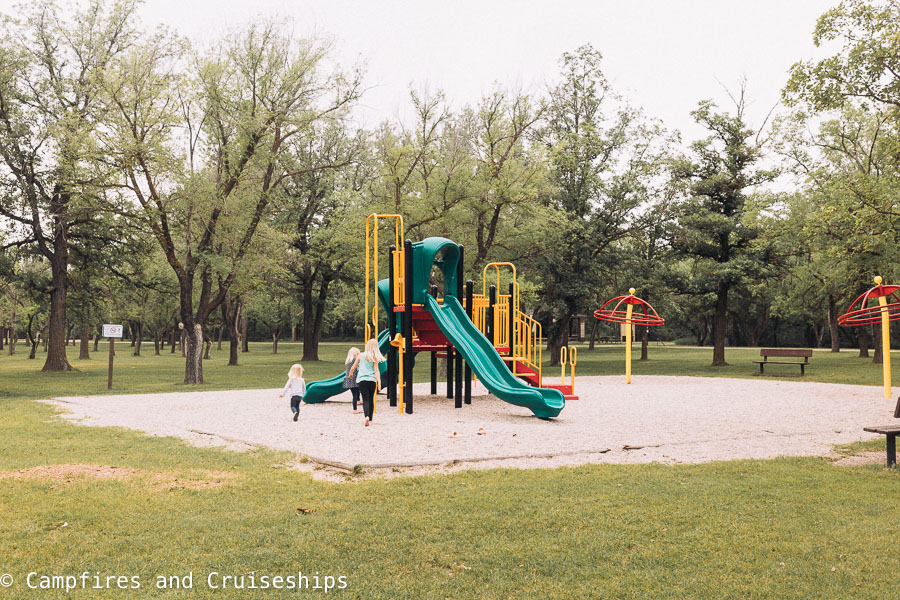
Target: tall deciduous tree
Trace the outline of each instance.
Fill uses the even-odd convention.
[[[554,249],[540,257],[544,288],[542,296],[543,310],[553,318],[548,338],[552,364],[557,364],[560,348],[568,343],[568,329],[572,317],[591,306],[602,283],[603,272],[615,262],[615,245],[636,226],[636,209],[653,198],[652,181],[661,164],[660,141],[664,138],[658,127],[646,124],[639,113],[625,105],[615,96],[601,70],[601,54],[588,45],[562,56],[562,82],[551,90],[543,125],[538,132],[539,138],[546,146],[551,160],[551,181],[555,189],[549,202],[561,213],[564,225],[549,234],[544,244]]]
[[[365,140],[361,133],[352,131],[347,124],[335,120],[312,127],[293,143],[290,157],[294,174],[284,181],[284,208],[277,220],[289,232],[290,250],[287,254],[286,268],[299,291],[302,310],[303,361],[318,361],[318,348],[329,297],[329,289],[345,275],[352,263],[351,254],[359,254],[357,241],[362,230],[363,214],[353,204],[366,180],[366,170],[361,166],[360,156]]]
[[[699,275],[716,298],[713,339],[713,366],[726,366],[725,347],[729,292],[758,266],[758,260],[765,258],[765,252],[754,243],[759,235],[758,227],[751,217],[748,195],[754,187],[772,181],[777,172],[758,167],[766,139],[746,125],[745,118],[745,94],[742,86],[740,96],[735,98],[735,114],[720,113],[711,101],[703,101],[692,114],[697,122],[711,132],[710,136],[691,144],[691,156],[674,161],[674,177],[687,185],[687,195],[678,209],[678,227],[674,245],[682,253],[693,258]]]
[[[91,141],[102,114],[102,86],[106,70],[136,38],[132,25],[136,3],[130,0],[108,3],[92,0],[86,6],[68,13],[50,1],[24,6],[19,20],[6,20],[0,43],[0,161],[2,165],[0,215],[20,225],[20,244],[35,244],[51,266],[49,336],[44,372],[71,370],[66,354],[66,317],[70,239],[74,228],[87,229],[97,211],[106,182]]]
[[[327,48],[314,39],[297,39],[280,26],[268,22],[227,37],[210,51],[192,59],[193,71],[186,77],[176,70],[183,58],[170,38],[159,36],[131,52],[118,63],[118,76],[109,83],[110,143],[127,188],[136,200],[137,208],[128,214],[153,233],[179,282],[180,316],[187,335],[185,383],[202,383],[202,349],[204,328],[214,310],[222,304],[247,254],[257,230],[282,182],[293,174],[284,160],[292,139],[318,120],[327,118],[358,97],[358,79],[323,73]],[[189,148],[186,159],[181,148]]]

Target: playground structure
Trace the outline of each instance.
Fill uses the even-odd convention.
[[[540,324],[520,310],[519,287],[515,267],[510,263],[491,263],[484,268],[481,295],[474,294],[474,281],[463,282],[463,247],[446,238],[434,237],[413,243],[405,238],[401,215],[372,214],[366,220],[366,249],[364,327],[366,339],[376,338],[387,361],[380,366],[389,404],[408,414],[413,414],[413,369],[417,353],[429,352],[431,360],[431,394],[437,394],[437,366],[439,358],[446,358],[447,397],[453,399],[456,409],[471,403],[474,376],[494,395],[509,403],[527,408],[536,416],[543,418],[556,417],[565,405],[565,400],[574,398],[574,376],[575,356],[570,356],[571,384],[546,384],[541,367],[542,333]],[[310,383],[303,401],[316,404],[342,392],[343,372],[330,379]],[[385,220],[393,224],[393,242],[387,250],[388,278],[379,280],[379,224]],[[506,294],[498,295],[502,271],[510,271]],[[488,279],[493,275],[497,284],[488,285]]]
[[[883,386],[885,399],[891,399],[892,395],[890,355],[890,321],[900,320],[900,297],[895,293],[900,289],[900,285],[882,285],[882,276],[877,276],[873,279],[876,285],[857,297],[850,306],[845,314],[838,317],[838,324],[844,326],[863,326],[881,323],[881,329],[883,366]],[[877,304],[868,306],[869,299],[877,299]]]
[[[604,303],[594,314],[595,318],[606,321],[618,323],[627,325],[625,345],[626,353],[626,384],[631,384],[632,331],[634,325],[653,326],[661,326],[665,322],[648,302],[635,296],[635,288],[630,288],[628,296],[617,296]],[[634,313],[634,307],[640,308],[642,312]],[[624,311],[620,308],[623,303],[626,307]],[[612,308],[607,308],[612,304]]]

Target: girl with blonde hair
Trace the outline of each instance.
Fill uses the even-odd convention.
[[[365,419],[364,426],[368,427],[373,417],[374,397],[381,385],[379,363],[384,362],[385,358],[381,353],[376,339],[372,338],[367,341],[364,354],[358,355],[350,370],[354,371],[358,368],[356,379],[362,398]]]
[[[278,398],[283,398],[286,394],[290,392],[290,404],[293,415],[293,421],[297,422],[299,414],[299,407],[306,390],[305,380],[303,378],[303,369],[302,365],[298,363],[291,366],[289,370],[287,383]]]
[[[360,395],[360,390],[356,380],[357,371],[350,368],[356,366],[356,358],[360,355],[360,350],[355,347],[351,347],[348,352],[345,362],[345,367],[346,371],[342,386],[345,389],[349,389],[352,395],[352,407],[354,415],[359,413],[358,406]]]

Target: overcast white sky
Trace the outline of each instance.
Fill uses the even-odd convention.
[[[165,23],[198,41],[208,41],[221,31],[259,16],[277,15],[292,18],[297,32],[325,34],[333,38],[336,58],[344,64],[366,61],[368,87],[360,116],[368,126],[395,115],[406,106],[410,84],[444,90],[454,107],[476,102],[495,82],[538,92],[556,78],[560,55],[588,42],[604,54],[605,72],[616,89],[651,116],[661,119],[668,128],[680,130],[688,141],[702,134],[688,115],[700,99],[713,98],[723,107],[729,102],[721,85],[734,89],[745,75],[753,104],[749,115],[759,121],[777,101],[789,67],[795,61],[817,56],[810,37],[817,17],[838,0],[571,0],[543,1],[515,0],[147,0],[142,10],[148,24]],[[14,0],[0,0],[3,12],[13,12]]]

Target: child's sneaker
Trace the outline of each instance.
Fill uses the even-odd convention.
[[[293,413],[293,421],[297,422],[299,414],[299,411],[297,411]]]

